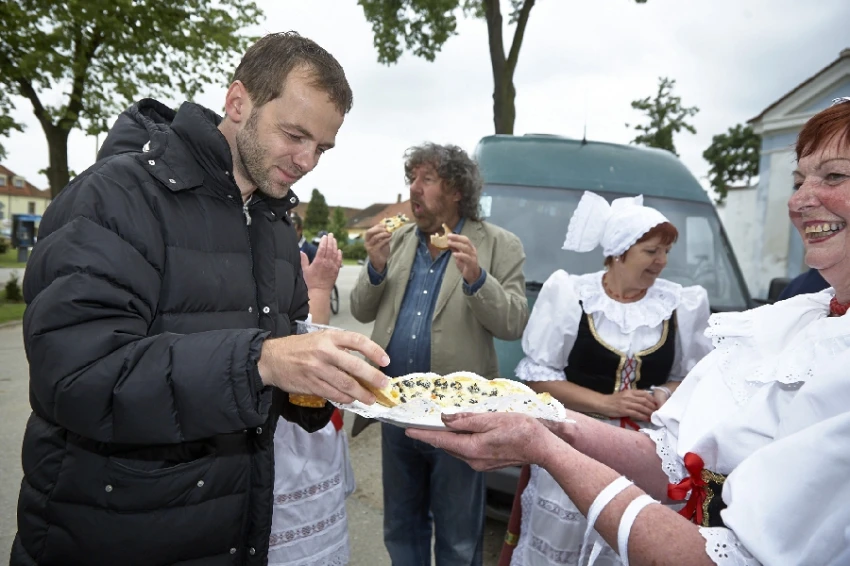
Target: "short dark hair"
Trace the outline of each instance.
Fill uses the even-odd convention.
[[[477,164],[467,154],[463,149],[454,145],[441,145],[433,143],[426,143],[422,145],[409,148],[405,153],[405,177],[408,184],[412,182],[415,169],[423,165],[432,165],[445,185],[446,189],[460,191],[461,197],[458,206],[459,216],[473,220],[480,221],[479,206],[483,183]]]
[[[251,97],[254,106],[258,108],[280,96],[286,80],[291,72],[301,66],[310,70],[313,79],[311,85],[327,93],[339,112],[344,115],[351,110],[353,103],[353,94],[342,67],[334,57],[312,40],[301,36],[295,31],[266,35],[251,46],[244,55],[233,76],[232,81],[241,81]]]

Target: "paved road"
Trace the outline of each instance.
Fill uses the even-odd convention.
[[[21,326],[0,327],[0,563],[4,563],[16,529],[15,511],[21,478],[20,459],[21,441],[25,424],[30,412],[27,388],[28,373],[21,335]],[[358,488],[347,501],[352,552],[351,566],[389,566],[390,562],[382,544],[382,491],[380,453],[380,426],[371,426],[350,442],[350,452]],[[348,297],[360,268],[346,265],[342,270],[338,283],[340,294],[340,314],[331,318],[332,325],[370,335],[372,325],[364,325],[351,318]],[[485,566],[496,566],[504,532],[504,524],[488,520],[485,532]],[[345,414],[346,427],[349,431],[353,420],[351,414]],[[4,274],[0,270],[0,281]]]

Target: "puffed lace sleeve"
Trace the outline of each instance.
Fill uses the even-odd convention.
[[[681,301],[676,310],[677,327],[675,356],[669,379],[675,381],[682,381],[698,362],[713,349],[711,340],[706,334],[710,312],[708,297],[706,290],[700,286],[691,286],[682,288]]]
[[[525,356],[518,365],[515,371],[516,376],[523,381],[540,381],[565,380],[564,369],[567,365],[569,355],[575,341],[582,312],[573,284],[572,277],[562,270],[558,270],[550,276],[544,284],[535,303],[522,338],[522,345]]]
[[[816,376],[805,383],[791,401],[781,411],[781,419],[774,441],[750,455],[730,473],[724,485],[723,499],[729,505],[720,513],[725,525],[732,531],[743,546],[762,564],[847,564],[840,560],[850,544],[850,481],[850,451],[848,447],[850,436],[850,386],[846,370],[850,362],[850,348],[833,340],[833,349],[844,351],[816,369]]]

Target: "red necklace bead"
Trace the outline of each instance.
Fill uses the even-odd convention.
[[[648,289],[645,289],[632,296],[620,295],[612,291],[607,284],[606,280],[607,272],[602,277],[602,284],[604,289],[609,296],[617,300],[622,301],[632,301],[643,297],[646,293]]]
[[[850,303],[846,304],[840,303],[834,296],[830,301],[830,316],[843,316],[850,308]]]

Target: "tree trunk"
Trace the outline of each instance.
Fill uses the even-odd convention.
[[[49,166],[46,172],[50,186],[51,198],[55,199],[64,187],[69,183],[70,177],[68,162],[68,138],[71,131],[60,128],[54,125],[43,125],[48,144],[49,154]]]
[[[494,76],[494,122],[496,134],[513,134],[516,114],[515,105],[515,101],[516,91],[513,83],[512,76],[505,76],[509,74],[505,73],[500,76]]]
[[[516,91],[513,80],[518,58],[530,12],[536,0],[525,0],[522,5],[516,18],[516,26],[509,54],[505,56],[502,28],[503,22],[500,7],[499,0],[484,0],[485,16],[487,22],[489,47],[494,84],[494,125],[496,134],[513,134],[516,114],[515,103]]]

